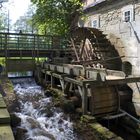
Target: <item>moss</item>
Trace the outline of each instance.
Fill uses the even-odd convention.
[[[3,57],[4,58],[0,58],[0,64],[4,66],[5,66],[5,58]]]
[[[92,116],[88,115],[84,115],[82,116],[81,117],[81,121],[87,123],[91,123],[96,122],[96,118]]]
[[[93,129],[93,131],[97,132],[96,133],[100,138],[100,139],[104,140],[108,140],[112,139],[116,140],[114,139],[119,140],[124,140],[120,137],[119,137],[112,132],[110,131],[109,130],[98,123],[93,123],[88,125]]]
[[[5,76],[2,76],[1,79],[0,84],[2,88],[2,92],[5,94],[4,99],[7,106],[8,111],[10,112],[14,111],[15,107],[17,103],[15,93],[14,95],[13,85],[11,81]]]

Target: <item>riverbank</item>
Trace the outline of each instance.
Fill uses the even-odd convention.
[[[8,102],[9,101],[13,98],[12,97],[10,93],[11,93],[12,88],[8,88],[13,84],[9,84],[8,79],[6,77],[2,77],[1,75],[0,80],[0,140],[14,140],[13,131],[12,133],[11,124],[10,126],[11,122],[10,115],[7,109],[10,106]],[[9,98],[8,100],[8,96],[5,95],[10,94],[11,99]],[[6,82],[8,84],[3,84]]]
[[[14,92],[14,88],[12,83],[10,79],[6,76],[0,76],[0,90],[5,101],[7,108],[10,113],[15,112],[15,110],[18,110],[18,104],[15,93]]]

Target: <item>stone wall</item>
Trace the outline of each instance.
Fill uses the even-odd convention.
[[[99,21],[99,24],[97,28],[98,28],[103,31],[104,34],[107,34],[107,37],[118,51],[120,56],[125,56],[122,60],[124,64],[127,62],[132,65],[132,75],[136,76],[140,76],[140,1],[138,0],[137,2],[124,0],[122,1],[116,0],[120,2],[115,2],[97,7],[91,11],[85,14],[88,16],[84,26],[92,27],[92,21],[98,17]],[[133,90],[133,101],[136,108],[137,114],[139,114],[140,116],[140,90],[136,90],[137,85],[135,83],[130,85],[130,86]],[[133,13],[132,21],[130,22],[125,22],[123,18],[123,10],[128,8],[132,9]]]

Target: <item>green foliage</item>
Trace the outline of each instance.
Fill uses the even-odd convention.
[[[66,34],[74,23],[73,23],[75,20],[78,14],[80,13],[82,5],[81,2],[81,0],[31,0],[36,6],[37,8],[35,16],[34,14],[34,19],[38,28],[40,32],[41,33],[45,33],[55,35],[61,35]]]
[[[7,23],[8,22],[7,15],[3,12],[1,10],[0,17],[0,30],[4,30],[9,27],[6,26],[8,26]]]

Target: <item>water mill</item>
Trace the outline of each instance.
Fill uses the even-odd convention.
[[[22,16],[11,29],[15,26],[19,32],[15,31],[10,31],[10,16],[8,20],[8,31],[3,31],[0,26],[0,140],[140,140],[140,122],[139,118],[140,112],[140,95],[139,52],[139,16],[140,2],[130,0],[128,3],[124,1],[102,0],[91,2],[87,0],[83,1],[73,2],[70,0],[64,2],[48,1],[30,1],[37,7],[33,7],[31,19],[27,22]],[[9,2],[4,0],[0,2],[2,10]],[[22,21],[26,21],[23,29],[18,24]],[[53,14],[53,10],[58,12]],[[66,15],[62,17],[58,15]],[[48,7],[48,10],[43,10]],[[51,13],[51,16],[46,14]],[[33,9],[36,9],[35,13]]]

